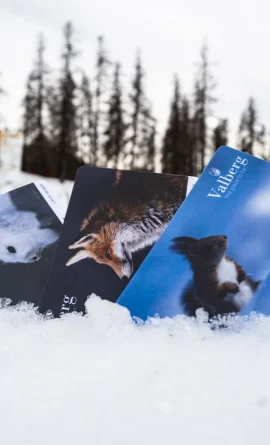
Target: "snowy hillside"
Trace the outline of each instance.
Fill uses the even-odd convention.
[[[13,189],[27,184],[41,178],[46,180],[52,188],[55,196],[59,201],[62,207],[66,209],[73,186],[73,181],[65,181],[62,185],[59,180],[55,179],[41,177],[25,173],[20,171],[21,159],[21,139],[11,139],[4,140],[0,155],[0,192],[3,193],[7,192]]]
[[[31,308],[24,305],[18,308],[0,310],[0,408],[1,444],[6,445],[217,445],[269,445],[270,393],[270,323],[268,318],[259,317],[248,320],[239,318],[231,323],[230,329],[219,332],[210,330],[202,314],[197,321],[183,317],[161,320],[155,319],[148,323],[139,325],[132,321],[126,309],[93,296],[87,303],[88,313],[85,317],[70,315],[58,320],[43,320]],[[20,151],[16,145],[5,147],[1,153],[0,188],[2,192],[30,182],[33,178],[18,171]],[[52,185],[63,206],[67,204],[68,197],[72,188],[72,182],[61,185],[58,181],[50,180]]]

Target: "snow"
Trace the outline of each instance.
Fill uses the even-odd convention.
[[[228,444],[269,444],[270,391],[269,376],[270,324],[268,318],[258,317],[245,322],[239,320],[233,324],[233,329],[221,332],[211,331],[201,316],[197,321],[178,316],[174,319],[154,320],[140,326],[132,321],[126,309],[93,296],[87,303],[88,316],[68,315],[60,319],[44,321],[31,310],[23,306],[19,309],[4,309],[0,310],[1,390],[1,442],[6,445],[26,444],[31,445],[85,445],[92,444],[103,445],[152,444],[161,445]]]
[[[127,309],[93,296],[87,301],[87,316],[71,314],[55,320],[46,320],[35,312],[31,306],[23,305],[15,308],[3,307],[0,311],[0,411],[1,443],[8,445],[147,445],[196,445],[226,444],[234,445],[269,444],[270,390],[269,378],[270,372],[270,322],[268,317],[259,316],[246,319],[239,317],[229,323],[229,329],[211,330],[202,313],[196,320],[180,316],[170,319],[153,319],[144,324],[132,320]],[[33,177],[19,172],[16,166],[10,167],[6,156],[0,173],[1,191],[28,183]],[[62,185],[52,179],[51,183],[64,205],[73,183]]]

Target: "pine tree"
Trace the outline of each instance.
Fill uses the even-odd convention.
[[[48,69],[44,60],[44,53],[45,49],[43,36],[41,35],[38,40],[37,57],[33,69],[29,75],[27,82],[26,93],[23,101],[24,109],[23,128],[24,140],[22,164],[22,169],[26,171],[30,171],[37,174],[49,175],[48,167],[46,159],[49,155],[49,141],[45,129],[46,125],[45,121],[45,117],[47,110],[46,93],[46,89]]]
[[[163,142],[162,151],[162,162],[163,172],[175,174],[192,174],[190,171],[192,160],[190,129],[189,104],[188,100],[186,99],[181,100],[179,79],[175,75],[173,98],[171,103],[169,119]]]
[[[215,87],[215,83],[209,69],[208,52],[208,48],[206,44],[204,44],[201,50],[199,66],[195,82],[194,93],[194,107],[193,128],[195,140],[195,146],[194,146],[196,158],[193,160],[195,161],[194,170],[197,170],[196,174],[200,173],[204,170],[207,145],[208,132],[207,119],[211,112],[210,105],[217,100],[210,94]]]
[[[64,50],[62,54],[63,65],[62,72],[62,76],[60,80],[58,97],[54,107],[58,107],[58,114],[56,110],[55,115],[59,117],[56,123],[58,130],[58,138],[56,145],[59,157],[58,166],[58,176],[62,182],[69,176],[68,173],[69,168],[68,163],[74,163],[74,168],[75,168],[77,149],[77,134],[78,124],[75,104],[76,92],[77,87],[74,78],[72,70],[72,61],[76,58],[77,54],[74,48],[73,39],[74,32],[72,22],[67,22],[64,27]]]
[[[177,173],[179,168],[179,154],[181,143],[180,136],[181,138],[181,122],[180,115],[181,111],[180,92],[179,78],[176,76],[174,80],[174,91],[172,100],[168,125],[165,134],[163,142],[162,153],[162,169],[164,173]]]
[[[39,43],[38,51],[37,74],[37,124],[38,134],[41,139],[44,135],[44,122],[43,118],[45,101],[45,87],[44,83],[45,81],[44,77],[47,72],[44,61],[44,44],[43,37],[41,37]]]
[[[156,147],[156,123],[157,125],[156,119],[152,117],[150,110],[147,116],[147,126],[148,132],[147,130],[146,151],[143,159],[144,161],[143,170],[154,172],[155,170],[155,161],[157,148]]]
[[[87,76],[83,74],[81,83],[80,92],[79,115],[80,124],[79,125],[79,140],[78,144],[81,155],[86,161],[88,163],[92,163],[93,151],[93,129],[94,125],[93,118],[93,99],[89,80]]]
[[[213,144],[213,150],[216,151],[220,146],[227,145],[228,141],[228,123],[227,119],[221,119],[220,121],[214,129],[213,132],[212,140]]]
[[[34,112],[36,109],[37,101],[35,84],[35,80],[36,80],[35,76],[32,71],[29,76],[27,81],[26,92],[23,102],[24,109],[23,124],[24,148],[30,144],[35,139],[37,132],[37,122],[36,115]]]
[[[254,98],[249,98],[247,107],[242,114],[238,132],[239,144],[239,148],[244,152],[254,155],[254,151],[256,146],[264,147],[265,126],[259,124],[258,115],[256,104]]]
[[[138,54],[135,66],[135,73],[134,78],[132,82],[132,90],[129,96],[130,101],[131,111],[129,123],[129,136],[127,142],[127,149],[125,153],[124,162],[125,168],[134,169],[139,152],[137,145],[138,145],[139,121],[141,112],[144,108],[144,95],[142,81],[143,83],[143,74],[140,57]]]
[[[105,101],[104,97],[105,93],[105,82],[107,78],[107,73],[109,62],[106,51],[104,47],[104,39],[101,35],[98,39],[98,49],[96,67],[97,74],[95,80],[96,85],[94,97],[94,108],[93,131],[93,144],[92,163],[95,165],[103,163],[102,156],[103,156],[102,149],[102,137],[101,137],[104,133],[104,127],[103,122],[104,111],[103,109]]]
[[[193,122],[190,113],[190,104],[188,99],[184,97],[182,101],[180,117],[181,119],[181,169],[179,173],[186,175],[196,176],[196,171],[194,167],[195,162],[194,161],[194,145]]]
[[[47,96],[46,100],[48,108],[48,121],[47,126],[49,138],[54,146],[56,147],[59,142],[59,138],[60,112],[60,104],[59,85],[54,83],[50,83],[47,88],[46,91]]]
[[[37,138],[41,140],[45,137],[44,124],[44,116],[46,104],[45,97],[46,92],[45,90],[46,76],[48,72],[44,59],[44,51],[45,49],[43,36],[41,35],[38,42],[37,57],[34,68],[29,75],[27,83],[27,91],[24,100],[24,134],[26,145],[32,142]]]
[[[156,151],[156,119],[152,116],[151,107],[146,101],[144,108],[141,111],[139,122],[139,128],[137,145],[137,149],[138,155],[135,159],[135,163],[133,167],[135,169],[150,171],[154,171]]]
[[[122,105],[122,90],[120,82],[120,72],[121,68],[119,62],[115,66],[114,78],[113,81],[112,91],[110,99],[107,120],[107,127],[105,131],[105,135],[104,152],[108,167],[117,167],[120,153],[124,150],[125,139],[126,125],[124,121],[124,113]]]
[[[151,152],[155,151],[153,144],[155,144],[155,120],[151,112],[151,107],[146,97],[143,84],[144,74],[139,54],[136,59],[134,80],[132,80],[131,91],[129,98],[130,109],[127,136],[127,141],[123,156],[123,161],[125,168],[130,169],[152,170],[154,163],[154,159],[150,160]]]

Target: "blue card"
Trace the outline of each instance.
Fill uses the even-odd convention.
[[[241,314],[245,315],[249,315],[252,311],[253,312],[261,313],[267,316],[270,316],[270,273],[268,276],[262,283],[258,289],[254,296],[246,306],[242,309]]]
[[[246,313],[251,310],[270,311],[270,300],[265,303],[267,297],[262,284],[270,272],[270,163],[225,146],[219,148],[192,190],[136,273],[120,296],[117,302],[130,310],[132,315],[144,319],[150,316],[173,316],[177,314],[195,315],[198,308],[204,308],[211,317],[232,313]],[[270,289],[270,278],[268,279]]]

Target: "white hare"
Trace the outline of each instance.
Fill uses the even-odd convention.
[[[18,211],[7,194],[1,196],[0,201],[1,206],[0,215],[0,261],[7,263],[30,263],[40,260],[43,249],[54,243],[58,238],[58,234],[53,230],[49,228],[43,228],[35,213],[31,211]]]

